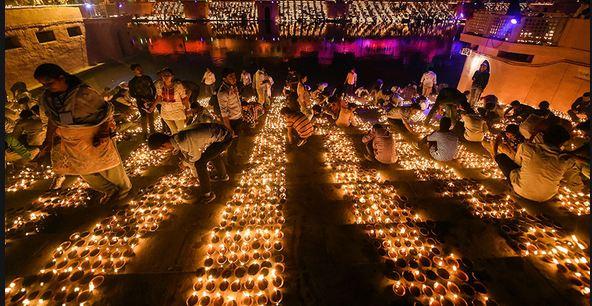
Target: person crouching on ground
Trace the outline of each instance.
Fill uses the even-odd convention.
[[[198,201],[205,204],[212,202],[216,197],[211,188],[210,178],[206,166],[208,161],[213,161],[216,171],[216,176],[211,179],[214,181],[228,181],[229,179],[222,157],[222,153],[228,149],[232,141],[232,134],[225,126],[215,123],[200,123],[181,131],[175,135],[171,136],[161,133],[155,133],[149,136],[148,141],[148,145],[151,150],[169,150],[174,149],[179,150],[182,154],[181,158],[183,163],[191,169],[193,175],[198,177],[201,189],[201,195]]]
[[[302,113],[293,110],[288,107],[285,107],[280,110],[280,113],[283,117],[286,123],[287,131],[288,143],[291,144],[293,143],[293,131],[295,131],[297,135],[297,140],[296,144],[299,147],[306,143],[308,138],[313,135],[314,131],[314,126],[307,116]]]
[[[423,138],[419,144],[420,149],[427,149],[432,157],[436,160],[445,162],[453,160],[459,147],[459,142],[458,138],[454,133],[450,131],[451,125],[451,119],[447,117],[443,117],[440,121],[439,130]]]
[[[362,141],[365,145],[366,151],[365,158],[370,161],[377,161],[383,164],[392,164],[396,162],[398,158],[396,151],[396,146],[394,138],[390,133],[387,128],[378,123],[373,125],[372,129],[362,138]]]
[[[560,147],[570,139],[570,134],[565,128],[559,125],[552,125],[543,132],[543,143],[524,143],[519,145],[514,160],[505,154],[499,154],[495,156],[495,160],[499,166],[503,174],[508,178],[513,189],[518,195],[526,199],[538,202],[543,202],[549,200],[555,196],[558,192],[560,185],[564,185],[574,191],[582,191],[583,186],[575,159],[568,154],[561,151]]]

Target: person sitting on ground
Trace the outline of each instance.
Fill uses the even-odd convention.
[[[409,84],[401,90],[400,95],[403,99],[403,100],[408,101],[412,99],[418,95],[417,91],[417,87],[415,84],[411,83]]]
[[[314,131],[314,126],[307,116],[299,112],[293,110],[288,107],[283,107],[280,111],[280,113],[283,117],[286,123],[288,143],[291,144],[293,143],[293,131],[295,131],[297,135],[297,140],[296,144],[299,147],[306,143],[308,138],[313,135]]]
[[[521,122],[528,118],[528,116],[535,112],[535,109],[528,105],[520,103],[520,101],[516,100],[515,100],[510,103],[510,108],[508,108],[504,114],[504,117],[508,119],[512,119],[518,122]]]
[[[478,108],[478,112],[480,116],[484,119],[487,126],[488,130],[492,132],[496,132],[497,131],[495,127],[495,125],[501,121],[501,117],[497,111],[497,104],[493,102],[486,102],[483,108]]]
[[[427,149],[433,159],[440,161],[450,161],[454,159],[458,149],[459,145],[458,137],[452,132],[450,130],[452,124],[451,119],[447,117],[443,117],[440,121],[439,130],[423,138],[419,144],[420,149]]]
[[[244,122],[252,129],[253,128],[257,125],[259,117],[263,114],[264,110],[263,106],[257,102],[253,102],[249,103],[245,102],[242,102],[243,118]]]
[[[341,108],[341,104],[342,104],[340,99],[338,95],[334,95],[328,98],[328,104],[325,108],[325,112],[330,115],[333,119],[334,120],[336,120],[339,115],[340,110]]]
[[[590,120],[580,123],[574,128],[583,132],[583,138],[585,141],[581,146],[570,153],[574,158],[578,167],[579,167],[582,174],[588,179],[590,179]]]
[[[328,95],[326,92],[328,85],[327,83],[322,83],[318,84],[317,89],[311,93],[311,97],[316,103],[317,104],[321,104],[325,103],[328,97]]]
[[[508,178],[513,189],[518,195],[526,199],[538,202],[548,201],[557,194],[560,186],[565,186],[576,192],[583,190],[583,186],[575,160],[567,154],[562,152],[560,148],[564,143],[570,139],[570,134],[562,126],[556,125],[552,125],[543,132],[543,143],[524,143],[519,145],[514,160],[505,154],[499,154],[495,156],[495,160],[499,166],[504,175]]]
[[[482,146],[491,154],[492,158],[501,153],[508,155],[510,158],[514,159],[518,145],[525,142],[525,138],[520,134],[519,130],[519,126],[515,124],[510,124],[506,126],[505,131],[498,134],[495,138],[488,142],[482,142]]]
[[[392,91],[389,90],[391,89],[380,89],[375,93],[374,98],[375,104],[382,107],[386,101],[390,103],[390,102],[393,95]],[[381,99],[382,101],[382,106],[380,102],[380,101]]]
[[[352,103],[348,103],[344,105],[344,103],[343,102],[340,108],[338,117],[336,120],[336,125],[339,127],[344,127],[355,126],[355,116],[354,111],[356,110],[357,106],[356,104]]]
[[[458,108],[465,109],[471,108],[468,102],[466,97],[463,93],[458,90],[454,88],[443,88],[439,93],[434,104],[430,110],[428,114],[424,120],[424,124],[429,124],[437,112],[440,108],[444,108],[449,115],[450,118],[453,125],[457,122],[458,119],[457,114]]]
[[[414,133],[414,132],[411,126],[411,120],[418,114],[422,112],[421,106],[418,102],[418,100],[414,100],[412,104],[405,106],[393,107],[388,111],[386,113],[387,118],[395,120],[402,120],[401,121],[405,127],[410,133]]]
[[[318,117],[330,117],[330,114],[326,112],[322,106],[317,104],[312,107],[313,118]]]
[[[367,160],[372,161],[377,161],[383,164],[391,164],[396,163],[397,159],[398,159],[395,140],[386,127],[385,127],[378,123],[373,125],[372,129],[362,138],[362,142],[365,144],[366,152],[364,155]]]
[[[31,109],[34,105],[38,105],[38,101],[32,97],[32,96],[29,91],[25,90],[26,91],[20,92],[18,93],[15,98],[18,108],[22,110],[27,110]]]
[[[568,132],[572,130],[572,126],[570,121],[556,116],[551,113],[546,117],[541,117],[534,114],[529,115],[527,119],[523,121],[520,125],[520,132],[527,140],[537,142],[542,142],[542,137],[541,139],[540,134],[550,126],[553,125],[560,125],[564,127]]]
[[[568,114],[573,122],[578,122],[582,121],[578,115],[583,115],[587,118],[583,120],[590,119],[590,92],[586,92],[580,97],[575,100],[571,106],[570,111],[569,109]]]
[[[191,119],[191,120],[188,125],[195,125],[201,123],[208,123],[215,122],[215,120],[212,114],[204,107],[199,103],[197,102],[193,102],[190,106],[192,112]]]
[[[36,158],[40,152],[40,148],[29,148],[21,143],[18,139],[10,135],[5,135],[5,162],[9,162],[13,163],[19,161],[26,163]]]
[[[211,188],[210,177],[207,170],[207,162],[212,161],[216,170],[216,175],[211,179],[214,181],[228,181],[229,179],[222,157],[223,152],[227,150],[232,141],[232,134],[225,126],[215,123],[201,123],[183,130],[172,136],[161,133],[155,133],[149,136],[148,141],[148,147],[152,150],[177,150],[181,153],[181,166],[190,168],[194,177],[197,176],[199,180],[201,191],[199,202],[204,204],[212,202],[216,197]]]
[[[464,124],[464,137],[467,141],[474,142],[482,142],[484,138],[487,131],[487,124],[483,117],[478,114],[470,107],[467,109],[465,109],[465,113],[461,114],[461,120]]]
[[[11,135],[16,138],[21,142],[31,147],[38,147],[42,145],[45,139],[46,132],[46,128],[43,123],[41,119],[35,115],[33,111],[29,110],[23,110],[20,114],[20,120],[16,124]]]
[[[546,117],[550,115],[555,115],[551,112],[550,108],[550,104],[548,101],[542,100],[538,105],[538,109],[535,109],[533,113],[536,115],[543,117]]]
[[[370,94],[370,93],[367,89],[362,86],[359,86],[355,91],[355,96],[359,98],[367,98]]]

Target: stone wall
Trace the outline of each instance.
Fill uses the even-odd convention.
[[[590,68],[567,62],[558,62],[545,65],[528,65],[513,63],[494,57],[473,52],[467,59],[458,87],[460,91],[469,90],[471,85],[471,78],[483,60],[487,60],[491,67],[491,75],[489,83],[482,95],[495,94],[503,104],[507,104],[514,100],[518,100],[524,103],[535,106],[541,101],[545,100],[549,101],[555,110],[567,111],[574,100],[585,92],[590,91]]]
[[[88,52],[88,63],[94,65],[102,62],[115,61],[121,61],[126,57],[134,54],[135,50],[133,48],[131,38],[127,24],[131,21],[131,16],[119,16],[121,17],[99,18],[85,19],[84,24],[87,31],[86,43]]]
[[[40,63],[51,62],[60,65],[67,71],[74,72],[82,69],[88,66],[86,43],[86,33],[82,16],[78,7],[43,7],[39,8],[5,8],[5,35],[7,39],[13,39],[16,44],[21,46],[5,50],[5,84],[7,88],[17,81],[22,81],[31,87],[39,85],[32,76],[35,69]],[[36,33],[41,31],[53,31],[56,40],[42,43],[39,42]],[[71,37],[67,28],[79,27],[80,35]]]
[[[535,106],[542,100],[548,100],[554,109],[566,111],[570,108],[572,102],[585,92],[590,91],[590,20],[578,19],[570,19],[562,33],[557,47],[511,43],[465,34],[461,34],[461,40],[470,44],[475,50],[468,56],[457,88],[461,91],[470,89],[472,76],[482,62],[486,59],[491,65],[491,75],[489,83],[483,94],[494,94],[504,103],[510,103],[513,99]],[[498,57],[499,51],[533,55],[531,63],[513,61]]]

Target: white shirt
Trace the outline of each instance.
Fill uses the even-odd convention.
[[[458,137],[454,133],[450,132],[446,132],[436,131],[427,137],[427,141],[434,141],[438,144],[434,147],[435,146],[430,147],[430,155],[435,159],[441,161],[448,161],[453,160],[456,154],[458,147]]]
[[[218,124],[208,123],[203,123],[195,126],[194,128],[180,131],[178,134],[174,135],[171,141],[173,147],[177,149],[182,153],[185,160],[189,162],[195,162],[199,160],[202,154],[212,143],[223,141],[229,133],[227,129]]]
[[[221,116],[230,118],[228,120],[234,120],[242,118],[242,108],[239,95],[238,89],[234,86],[230,86],[223,82],[217,94],[218,101],[220,109]]]
[[[241,81],[244,86],[247,86],[251,84],[251,82],[252,82],[250,73],[246,72],[241,73]]]
[[[480,117],[479,115],[475,114],[462,114],[461,118],[464,123],[465,132],[464,133],[464,138],[469,141],[474,142],[478,142],[483,141],[485,133],[487,130],[487,126],[485,120]]]
[[[522,168],[514,169],[510,174],[510,178],[514,191],[519,195],[527,199],[540,202],[549,200],[558,193],[559,186],[564,185],[572,190],[579,191],[583,189],[583,185],[579,176],[579,172],[575,161],[566,154],[561,153],[559,149],[551,147],[545,144],[529,143],[519,144],[514,161]]]
[[[396,144],[392,136],[388,131],[384,131],[384,134],[380,135],[374,131],[373,131],[363,137],[362,140],[365,144],[372,140],[372,145],[374,152],[375,159],[384,164],[390,164],[395,163],[398,159],[396,148]]]
[[[420,83],[425,87],[433,87],[437,82],[437,78],[436,74],[432,71],[426,71],[422,76]]]

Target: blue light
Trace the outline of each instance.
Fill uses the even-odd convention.
[[[89,9],[92,8],[92,4],[88,3],[86,3],[84,4],[85,8]]]
[[[518,22],[516,18],[513,18],[510,20],[511,24],[516,25]]]
[[[459,16],[460,18],[464,18],[464,14],[461,12]]]

